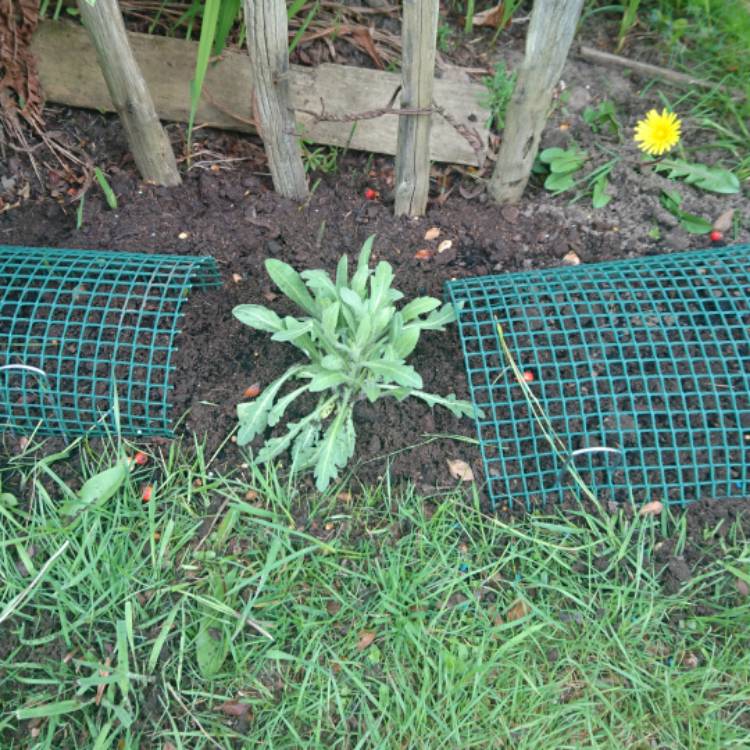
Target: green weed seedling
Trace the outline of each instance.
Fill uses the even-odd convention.
[[[548,166],[550,173],[544,184],[545,189],[556,194],[569,190],[575,186],[577,181],[575,177],[576,173],[582,169],[588,158],[587,152],[577,147],[572,147],[568,149],[563,149],[556,146],[542,151],[539,156],[539,160]]]
[[[490,113],[486,126],[491,129],[495,127],[498,131],[504,129],[506,111],[514,90],[517,76],[516,72],[509,72],[503,62],[499,62],[492,77],[486,76],[482,80],[487,89],[487,95],[482,104],[488,108]]]
[[[712,229],[712,223],[702,217],[686,212],[680,208],[683,199],[680,193],[671,190],[669,191],[662,191],[660,198],[660,202],[663,207],[677,218],[680,222],[680,226],[686,231],[693,234],[704,234],[709,233]]]
[[[441,330],[456,319],[453,307],[429,296],[416,298],[397,311],[396,304],[404,295],[392,287],[394,274],[391,265],[382,260],[373,271],[369,266],[374,236],[363,244],[354,275],[349,276],[347,255],[340,258],[334,280],[322,270],[297,271],[277,259],[266,260],[266,270],[278,288],[306,314],[302,317],[281,317],[265,306],[250,304],[234,307],[233,314],[242,322],[258,330],[270,332],[274,341],[288,342],[303,352],[309,362],[292,366],[253,401],[238,405],[239,432],[238,443],[245,446],[268,427],[278,424],[288,407],[304,393],[321,394],[313,410],[299,421],[288,423],[286,433],[268,440],[255,458],[260,463],[269,462],[291,447],[292,471],[314,468],[317,488],[323,492],[353,455],[356,437],[353,416],[355,402],[367,398],[371,403],[387,395],[402,400],[412,395],[432,405],[441,404],[457,416],[473,416],[473,406],[451,394],[445,397],[423,392],[421,376],[405,360],[414,351],[423,330]],[[279,397],[284,384],[298,380],[308,381]]]
[[[721,168],[695,163],[690,163],[682,159],[667,158],[654,163],[653,167],[656,172],[667,172],[668,179],[680,179],[689,184],[704,190],[724,194],[732,194],[740,192],[740,184],[738,178],[731,171]]]
[[[617,115],[614,104],[608,100],[604,100],[595,108],[589,107],[585,108],[582,115],[582,119],[586,122],[594,133],[604,135],[608,135],[622,142],[622,125]]]

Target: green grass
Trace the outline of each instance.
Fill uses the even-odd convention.
[[[137,471],[121,491],[70,520],[60,516],[62,463],[41,464],[33,453],[10,460],[1,477],[5,493],[13,487],[21,503],[0,505],[0,613],[17,595],[25,595],[0,627],[0,745],[4,748],[214,748],[652,748],[744,748],[750,716],[750,600],[738,596],[727,564],[748,573],[750,546],[735,527],[722,538],[704,535],[722,554],[676,594],[664,594],[650,554],[667,537],[684,544],[685,517],[627,519],[623,512],[534,515],[512,521],[484,516],[473,499],[457,493],[427,498],[388,489],[355,490],[353,500],[332,495],[304,501],[274,472],[252,476],[253,495],[246,499],[249,482],[213,476],[211,462],[202,452],[175,448]],[[115,457],[83,446],[80,473],[85,478],[111,465]],[[139,499],[143,483],[154,483],[154,499],[146,505]],[[229,701],[229,710],[247,711],[242,721],[219,708]]]

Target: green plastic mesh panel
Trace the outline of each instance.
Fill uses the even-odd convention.
[[[750,245],[640,259],[452,281],[446,285],[451,301],[460,306],[459,326],[472,400],[485,414],[476,421],[491,501],[528,506],[580,497],[567,465],[568,461],[602,500],[660,500],[678,504],[701,498],[747,497],[750,483]],[[567,450],[560,458],[552,449],[504,355],[495,324],[501,323],[508,347],[519,368],[534,379],[528,384]]]
[[[213,258],[201,257],[0,246],[0,429],[24,431],[38,430],[38,434],[101,434],[115,429],[114,396],[116,391],[121,433],[135,435],[170,435],[169,405],[171,364],[181,311],[191,286],[212,286],[222,283]]]

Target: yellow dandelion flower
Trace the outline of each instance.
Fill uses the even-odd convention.
[[[634,139],[641,150],[653,156],[660,156],[673,148],[680,141],[681,122],[675,114],[665,109],[659,114],[656,109],[652,109],[646,114],[645,118],[639,121],[636,126]]]

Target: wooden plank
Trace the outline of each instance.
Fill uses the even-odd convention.
[[[32,43],[43,89],[47,100],[77,107],[114,111],[107,88],[98,66],[94,49],[84,29],[73,23],[44,21],[39,24]],[[400,74],[340,65],[324,64],[314,68],[291,66],[291,94],[294,107],[321,113],[321,98],[325,103],[325,113],[330,116],[344,116],[386,107],[392,100],[400,85]],[[190,87],[197,51],[197,43],[177,39],[129,33],[131,46],[150,89],[161,119],[187,122],[190,105]],[[457,123],[475,133],[480,147],[479,159],[472,145],[440,113],[433,113],[429,157],[434,161],[473,165],[483,162],[488,140],[486,125],[489,111],[479,103],[487,94],[483,85],[435,79],[433,100]],[[251,70],[248,56],[241,51],[227,50],[216,64],[209,67],[204,84],[204,95],[198,109],[196,122],[219,128],[255,133],[251,109]],[[394,114],[352,122],[318,121],[311,115],[297,112],[297,125],[301,135],[312,142],[392,155],[396,153],[398,118]]]
[[[402,46],[402,77],[403,85],[401,102],[403,108],[428,109],[432,106],[439,5],[438,0],[403,0]],[[396,167],[395,215],[423,216],[426,210],[429,190],[431,116],[427,115],[400,116],[398,134]]]

